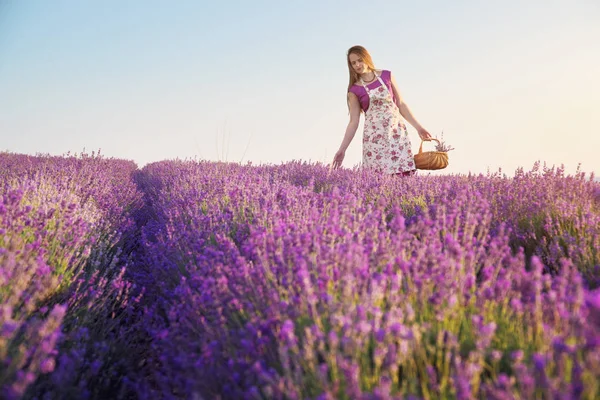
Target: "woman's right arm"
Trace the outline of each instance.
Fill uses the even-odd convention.
[[[341,165],[345,155],[345,152],[349,146],[354,137],[358,127],[360,118],[360,113],[361,107],[357,96],[353,92],[348,92],[348,98],[350,110],[350,120],[347,126],[346,130],[345,135],[339,149],[336,154],[334,158],[333,164],[333,168],[339,168]]]

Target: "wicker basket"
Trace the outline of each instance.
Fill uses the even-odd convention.
[[[422,170],[435,170],[442,169],[448,166],[448,156],[447,152],[431,151],[423,152],[422,150],[423,142],[426,140],[422,140],[420,145],[419,152],[414,157],[416,168]],[[439,145],[439,140],[432,138],[426,141],[435,140]]]

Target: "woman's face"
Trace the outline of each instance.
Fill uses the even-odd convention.
[[[367,67],[360,56],[356,54],[352,53],[351,53],[348,58],[352,67],[358,74],[362,74],[367,72]]]

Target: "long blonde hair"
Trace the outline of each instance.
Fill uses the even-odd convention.
[[[371,56],[365,47],[359,45],[355,45],[348,49],[347,54],[347,61],[349,72],[349,83],[347,92],[349,92],[351,87],[359,80],[359,75],[353,68],[349,59],[350,54],[355,54],[360,57],[367,66],[371,71],[375,71],[376,69]],[[348,109],[350,108],[349,103],[348,94],[346,94]]]

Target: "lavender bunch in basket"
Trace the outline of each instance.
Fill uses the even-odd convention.
[[[436,151],[441,152],[447,152],[453,150],[454,150],[454,148],[444,142],[443,137],[443,132],[442,130],[441,139],[437,139],[436,137],[437,142],[436,147]]]

